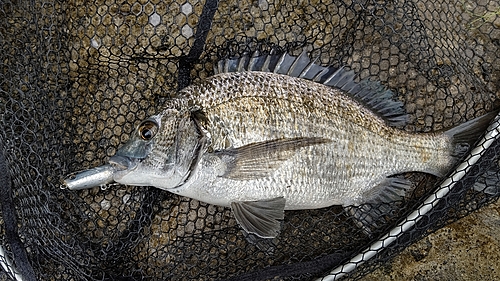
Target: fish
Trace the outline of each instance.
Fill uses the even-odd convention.
[[[109,170],[115,183],[134,186],[153,186],[169,192],[219,206],[230,207],[237,222],[245,232],[263,238],[273,238],[279,235],[285,210],[317,209],[334,205],[357,206],[367,203],[389,203],[403,198],[411,187],[411,182],[397,175],[408,172],[424,172],[440,177],[445,176],[486,128],[494,114],[489,113],[444,131],[425,133],[412,133],[402,129],[408,118],[402,102],[396,100],[394,93],[377,81],[359,80],[351,69],[320,66],[304,52],[296,57],[286,53],[256,54],[223,60],[216,64],[214,75],[178,91],[175,97],[166,101],[161,112],[142,121],[124,145],[109,159],[103,180],[110,182]],[[100,169],[89,174],[101,174]],[[365,223],[370,224],[373,219],[365,219]],[[79,189],[80,182],[71,189]]]

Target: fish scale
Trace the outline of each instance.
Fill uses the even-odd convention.
[[[450,149],[444,136],[437,140],[436,134],[411,134],[389,127],[375,115],[365,110],[363,119],[360,115],[355,118],[347,111],[333,112],[333,107],[327,105],[333,100],[329,98],[336,89],[325,86],[322,92],[318,94],[313,94],[316,87],[307,92],[302,91],[307,86],[303,86],[296,89],[288,89],[292,92],[302,92],[304,96],[313,96],[316,104],[312,110],[299,110],[293,111],[293,108],[303,108],[301,98],[296,98],[291,101],[280,99],[280,95],[273,96],[268,93],[257,100],[235,96],[232,101],[224,100],[219,105],[215,102],[201,104],[209,119],[224,120],[222,127],[215,121],[212,127],[206,128],[211,132],[213,149],[225,149],[226,142],[218,137],[229,135],[236,142],[231,146],[236,147],[255,142],[276,138],[304,136],[302,135],[330,138],[335,135],[338,140],[348,140],[348,135],[357,136],[357,139],[349,142],[361,144],[359,140],[363,134],[367,134],[367,129],[377,136],[391,136],[380,139],[387,143],[394,139],[404,144],[393,152],[385,153],[381,158],[392,156],[397,157],[404,153],[406,157],[411,156],[403,148],[419,147],[413,151],[415,155],[429,154],[437,163],[433,167],[442,167],[438,170],[446,170],[451,160],[447,153]],[[261,92],[258,85],[249,81],[251,77],[246,80],[250,85],[254,85],[258,89],[248,88],[248,95]],[[229,83],[218,82],[226,87],[213,91],[228,92],[234,92]],[[362,157],[367,149],[360,148],[359,155],[351,155],[356,159]],[[260,73],[244,73],[248,76],[259,75],[269,75]],[[358,123],[348,122],[345,113],[353,120],[359,121]],[[323,108],[330,109],[329,113],[318,105],[323,103]],[[198,88],[194,86],[191,93],[196,93]],[[270,116],[279,116],[281,120],[268,117]],[[313,82],[300,79],[304,84]],[[342,157],[351,157],[347,154],[337,156]],[[274,87],[279,87],[279,79]],[[199,89],[200,93],[206,93],[203,89]],[[244,113],[248,114],[248,118],[244,119]],[[366,137],[365,142],[373,139]],[[229,133],[218,133],[223,130]],[[239,87],[236,82],[234,87]]]
[[[273,178],[242,182],[222,179],[215,180],[210,187],[205,187],[207,194],[223,194],[211,199],[209,195],[200,196],[199,199],[211,203],[229,205],[230,201],[253,200],[283,196],[287,199],[286,209],[312,209],[336,204],[345,205],[362,203],[362,194],[370,189],[385,177],[393,174],[416,170],[423,171],[431,171],[435,174],[441,174],[451,167],[452,159],[449,155],[450,147],[444,135],[430,134],[415,135],[389,127],[377,116],[365,109],[359,110],[359,105],[341,95],[338,89],[320,85],[301,79],[295,79],[289,83],[282,81],[292,78],[276,74],[252,72],[234,74],[226,74],[213,77],[214,82],[211,86],[196,85],[188,89],[191,96],[202,96],[199,107],[204,108],[208,120],[224,120],[207,125],[207,130],[211,132],[213,149],[218,150],[241,146],[251,143],[277,138],[302,136],[331,138],[335,136],[336,141],[331,145],[327,144],[298,152],[295,158],[283,164],[274,174]],[[303,167],[310,167],[317,163],[322,163],[323,169],[310,169],[305,174],[296,168],[296,163],[301,163]],[[422,153],[428,154],[434,162],[421,163]],[[351,151],[346,151],[345,144],[353,144]],[[358,106],[358,111],[345,106]],[[221,95],[217,93],[233,93],[230,95]],[[281,116],[280,120],[269,116]],[[280,89],[272,92],[265,89]],[[228,148],[226,138],[230,140]],[[294,185],[293,189],[285,188]],[[266,83],[260,83],[266,78]],[[299,174],[303,176],[290,177]],[[392,147],[386,146],[392,143]]]

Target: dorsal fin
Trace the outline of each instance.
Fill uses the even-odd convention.
[[[260,55],[257,51],[251,56],[245,55],[241,57],[233,58],[220,61],[214,67],[215,74],[227,72],[259,71],[264,72],[271,72],[305,79],[340,89],[348,93],[354,98],[368,107],[375,113],[386,120],[389,125],[394,126],[401,126],[406,124],[407,120],[407,115],[402,102],[394,100],[394,95],[392,91],[379,83],[381,82],[367,80],[355,81],[356,76],[354,72],[343,67],[338,68],[321,66],[317,64],[308,57],[305,51],[301,53],[298,57],[292,56],[287,53],[276,54],[272,51],[266,55]]]

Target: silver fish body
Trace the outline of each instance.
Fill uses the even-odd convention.
[[[273,61],[269,56],[228,61],[218,67],[230,72],[217,74],[180,91],[177,98],[168,101],[164,110],[141,123],[130,139],[109,161],[114,168],[113,181],[127,185],[152,186],[212,204],[231,207],[238,223],[248,232],[263,237],[274,237],[278,234],[284,210],[319,208],[334,205],[357,205],[367,202],[390,202],[401,198],[410,186],[407,181],[393,176],[404,172],[419,171],[441,176],[448,172],[468,144],[481,133],[492,116],[486,115],[440,133],[413,134],[393,127],[403,122],[405,116],[400,103],[392,101],[392,93],[376,83],[367,81],[355,82],[352,72],[328,69],[314,64],[302,55],[298,58],[283,56]]]
[[[182,93],[194,102],[198,101],[196,107],[202,109],[207,119],[203,126],[210,136],[210,142],[206,151],[221,151],[273,140],[300,138],[321,138],[329,141],[319,144],[298,148],[268,173],[259,176],[259,168],[269,164],[261,159],[248,172],[258,174],[247,176],[243,173],[230,177],[224,175],[228,160],[208,152],[203,154],[191,178],[180,186],[157,186],[178,194],[214,204],[228,206],[230,202],[267,199],[283,196],[286,200],[286,209],[304,209],[319,208],[332,205],[347,205],[364,203],[371,195],[371,190],[385,180],[388,176],[410,171],[423,171],[438,175],[446,174],[455,160],[449,155],[452,149],[449,137],[443,134],[412,134],[387,126],[386,122],[358,103],[344,95],[340,90],[302,79],[277,74],[256,72],[222,74],[212,77],[204,83],[185,89]]]

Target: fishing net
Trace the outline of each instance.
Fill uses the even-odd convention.
[[[287,211],[280,235],[272,241],[246,238],[229,209],[178,196],[152,187],[110,186],[79,191],[61,190],[61,179],[70,173],[105,164],[143,119],[159,111],[164,103],[179,89],[213,74],[213,66],[222,59],[254,53],[285,52],[296,55],[304,51],[319,64],[353,69],[360,79],[378,80],[392,90],[404,104],[410,118],[405,130],[416,132],[438,131],[497,109],[500,86],[500,6],[497,1],[400,1],[345,0],[341,1],[222,1],[98,0],[42,1],[0,0],[0,145],[4,158],[0,157],[1,208],[0,229],[0,280],[79,280],[310,280],[323,277],[336,267],[340,267],[395,227],[420,206],[433,203],[432,208],[403,235],[393,236],[394,242],[354,271],[340,270],[345,278],[358,279],[425,235],[498,199],[500,142],[494,138],[479,154],[479,160],[466,162],[463,178],[452,180],[453,188],[441,199],[427,201],[443,180],[420,173],[405,174],[414,184],[414,192],[396,204],[398,208],[369,232],[357,225],[348,211],[338,206],[315,210]],[[358,208],[382,208],[367,205]]]

